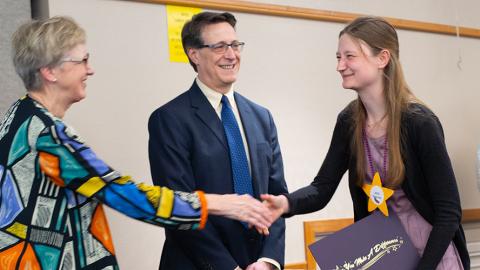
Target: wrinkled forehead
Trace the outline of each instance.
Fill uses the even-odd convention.
[[[219,42],[223,42],[230,43],[233,41],[237,40],[237,34],[235,30],[229,23],[225,22],[219,22],[221,23],[210,24],[203,27],[201,31],[201,35],[202,39],[205,44],[214,44]]]
[[[87,47],[85,43],[81,43],[77,45],[70,50],[69,50],[64,53],[66,57],[67,56],[77,58],[81,58],[85,57],[88,53]]]

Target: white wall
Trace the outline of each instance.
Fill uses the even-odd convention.
[[[11,37],[15,30],[23,23],[31,19],[30,1],[24,0],[0,0],[0,63],[2,63],[0,66],[0,119],[3,119],[4,114],[13,103],[25,92],[22,81],[16,74],[12,63],[11,46]]]
[[[88,98],[79,104],[73,105],[66,118],[89,143],[111,166],[140,180],[150,182],[147,148],[148,135],[147,124],[148,116],[153,110],[187,89],[196,75],[188,64],[169,63],[165,9],[163,5],[107,0],[50,0],[50,15],[70,15],[87,30],[92,64],[97,73],[89,81]],[[247,44],[243,53],[241,74],[237,87],[242,94],[271,109],[277,124],[284,160],[287,183],[291,191],[308,184],[316,173],[326,153],[337,114],[354,96],[352,91],[341,89],[340,76],[335,72],[337,37],[342,24],[235,13],[238,20],[238,34]],[[455,169],[464,208],[480,208],[480,198],[475,179],[475,148],[480,142],[480,110],[477,104],[480,97],[476,64],[480,62],[480,40],[400,30],[401,57],[407,79],[414,92],[436,112],[443,123],[449,152]],[[460,25],[480,28],[480,19],[475,12],[480,11],[480,2],[469,0],[456,1],[436,0],[413,1],[379,0],[360,1],[348,0],[305,1],[297,0],[261,1],[256,2],[274,3],[394,17],[449,24],[455,24],[455,10],[458,10]],[[109,217],[120,265],[124,269],[157,269],[164,237],[162,229],[131,220],[110,210]],[[332,201],[325,209],[317,213],[294,217],[287,221],[286,262],[304,261],[302,224],[304,220],[351,217],[353,213],[346,181],[343,181]],[[461,71],[456,67],[460,52],[462,58]]]

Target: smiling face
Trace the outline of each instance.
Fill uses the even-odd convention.
[[[232,84],[236,81],[240,66],[240,62],[241,56],[239,51],[235,51],[230,47],[223,53],[214,52],[211,48],[205,47],[207,48],[190,48],[188,52],[190,59],[197,65],[198,78],[206,85],[216,91],[222,93],[226,93],[231,88]],[[230,44],[238,39],[234,28],[228,22],[222,22],[205,26],[202,30],[202,35],[203,44],[208,45],[216,44],[222,42]]]
[[[86,97],[86,82],[87,78],[95,73],[88,63],[88,52],[85,44],[79,44],[65,54],[63,62],[59,66],[55,68],[55,76],[57,80],[55,84],[70,103],[78,102]]]
[[[358,92],[371,87],[382,87],[383,81],[383,69],[386,64],[380,55],[377,56],[373,55],[372,50],[369,46],[362,42],[354,39],[347,34],[343,34],[339,39],[337,55],[337,70],[340,74],[343,80],[342,83],[343,88],[356,90]]]

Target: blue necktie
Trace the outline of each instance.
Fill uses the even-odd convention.
[[[223,95],[221,100],[222,104],[221,118],[228,143],[231,161],[234,189],[235,193],[240,194],[249,194],[253,196],[252,180],[251,179],[247,158],[243,142],[239,127],[227,97]]]

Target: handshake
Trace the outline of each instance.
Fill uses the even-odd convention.
[[[283,195],[278,195],[262,194],[261,196],[262,202],[254,198],[247,194],[242,195],[234,194],[227,194],[223,195],[213,194],[206,194],[207,204],[208,211],[210,215],[218,215],[248,223],[250,227],[255,227],[258,232],[265,235],[270,234],[268,229],[272,223],[289,210],[289,206],[287,198]]]

